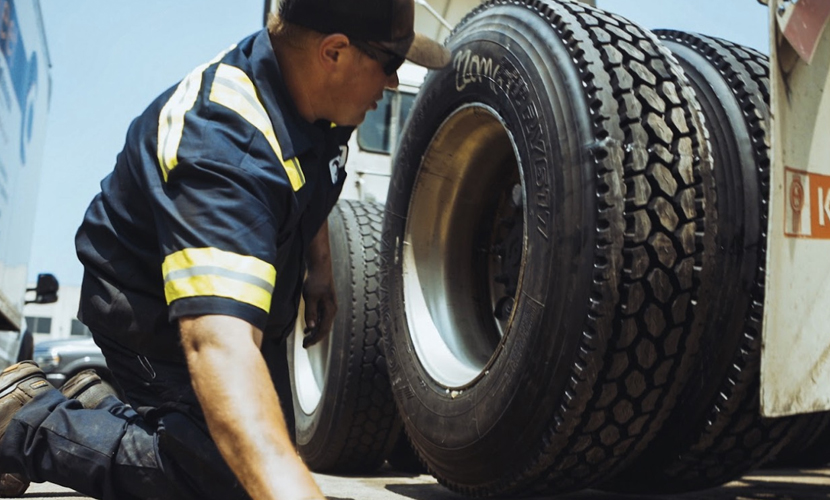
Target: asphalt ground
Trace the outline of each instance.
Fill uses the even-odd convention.
[[[608,500],[612,499],[631,500],[807,500],[830,499],[830,468],[817,469],[783,470],[766,469],[754,472],[719,488],[678,495],[657,496],[623,495],[590,490],[554,497],[531,497],[536,500],[555,498],[559,500]],[[398,473],[390,469],[382,469],[378,474],[371,476],[358,476],[346,477],[314,474],[328,500],[459,500],[465,498],[450,491],[439,485],[433,477],[425,475],[407,475]],[[91,498],[53,484],[33,484],[23,497],[27,499],[70,500]]]

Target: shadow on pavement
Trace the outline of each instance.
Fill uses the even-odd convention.
[[[817,470],[806,469],[804,470],[768,470],[756,471],[726,485],[717,488],[690,493],[667,495],[628,495],[589,490],[552,497],[522,497],[528,500],[540,500],[551,498],[564,500],[687,500],[830,500],[830,473],[827,469]],[[459,500],[467,497],[457,494],[437,484],[394,484],[394,479],[390,478],[390,483],[385,486],[388,491],[415,500]]]

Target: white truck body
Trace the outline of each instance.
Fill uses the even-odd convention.
[[[27,265],[31,250],[33,227],[51,85],[49,70],[50,64],[39,0],[0,0],[0,330],[12,333],[0,335],[0,358],[15,358],[18,352],[12,349],[15,339],[25,327],[22,314],[27,284]]]

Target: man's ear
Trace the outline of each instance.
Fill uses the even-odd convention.
[[[332,70],[336,69],[346,55],[346,50],[350,44],[348,37],[342,34],[335,33],[327,36],[320,41],[319,50],[319,57],[323,65],[327,69]]]

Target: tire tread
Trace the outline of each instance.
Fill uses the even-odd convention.
[[[695,436],[678,450],[676,437],[667,435],[660,440],[659,452],[643,455],[633,471],[626,471],[638,478],[648,478],[648,482],[637,487],[642,492],[644,487],[651,492],[684,491],[713,487],[732,479],[770,459],[805,422],[799,418],[767,419],[760,417],[759,382],[764,291],[770,172],[769,99],[768,59],[757,51],[723,40],[697,34],[668,30],[657,30],[658,37],[690,48],[704,56],[730,87],[739,106],[750,138],[756,170],[760,204],[746,209],[758,214],[762,234],[755,255],[757,264],[749,297],[749,305],[743,323],[738,344],[714,399],[705,403],[708,409],[703,420],[690,429],[684,425],[684,432]],[[709,331],[707,335],[733,335],[733,333]],[[709,325],[713,330],[721,325]],[[625,483],[638,484],[627,479]]]
[[[597,241],[590,308],[568,386],[536,453],[526,465],[488,484],[470,487],[439,477],[440,483],[469,496],[500,495],[521,492],[564,492],[587,487],[609,476],[642,451],[667,418],[690,372],[690,361],[702,332],[699,304],[705,257],[714,247],[713,185],[709,147],[700,107],[679,65],[653,35],[618,16],[574,2],[491,0],[474,9],[454,30],[453,35],[485,10],[506,5],[531,9],[544,17],[567,47],[582,78],[597,141],[589,146],[596,167],[598,216]]]
[[[343,465],[339,469],[353,472],[374,470],[382,465],[396,440],[400,427],[389,381],[384,350],[382,344],[379,290],[379,254],[383,217],[383,208],[380,204],[349,200],[340,201],[349,249],[351,254],[353,296],[350,305],[353,328],[349,343],[349,365],[348,379],[356,381],[355,394],[345,393],[344,398],[355,398],[356,405],[346,443],[337,462]],[[358,298],[356,294],[365,291],[365,296]],[[356,375],[351,371],[356,368],[360,371]]]

